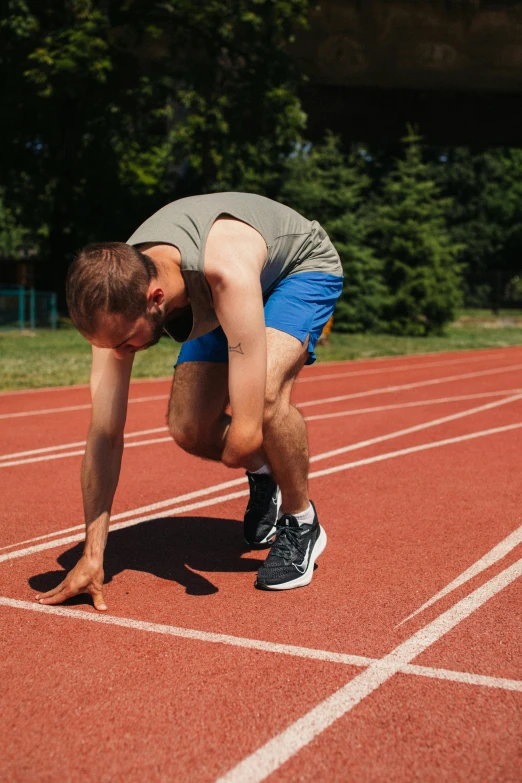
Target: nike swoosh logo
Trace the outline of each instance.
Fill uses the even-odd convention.
[[[305,556],[301,564],[299,564],[293,563],[294,566],[299,573],[304,574],[307,568],[308,564],[308,559],[310,547],[311,542],[309,541],[305,555]]]

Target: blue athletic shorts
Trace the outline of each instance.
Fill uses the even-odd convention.
[[[295,336],[303,345],[309,335],[307,364],[313,364],[316,359],[314,348],[324,326],[332,314],[337,300],[342,290],[343,278],[319,272],[311,273],[304,272],[295,274],[283,279],[270,294],[264,305],[265,325]],[[228,344],[223,329],[219,327],[207,334],[183,344],[176,365],[192,361],[228,363]]]

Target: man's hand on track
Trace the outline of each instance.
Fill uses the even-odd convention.
[[[61,583],[55,588],[45,593],[34,596],[37,602],[44,605],[52,605],[59,604],[75,595],[87,593],[92,596],[95,608],[100,611],[108,610],[102,594],[104,575],[103,567],[99,564],[82,557]]]

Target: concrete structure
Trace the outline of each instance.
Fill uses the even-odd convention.
[[[310,80],[302,90],[303,103],[309,115],[311,136],[317,136],[327,128],[343,133],[347,138],[391,142],[403,135],[407,123],[417,123],[427,141],[444,144],[492,144],[521,145],[522,138],[522,2],[517,0],[324,0],[310,18],[310,30],[299,32],[291,53]]]

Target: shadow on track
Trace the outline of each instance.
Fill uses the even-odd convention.
[[[240,556],[249,550],[242,537],[242,524],[234,520],[203,517],[164,517],[110,533],[104,557],[105,583],[109,583],[113,577],[126,570],[132,570],[146,572],[163,579],[174,581],[185,587],[187,594],[200,596],[218,593],[218,588],[197,571],[210,572],[256,572],[262,561],[257,559],[244,559]],[[83,541],[59,556],[58,562],[65,571],[52,571],[32,576],[28,580],[32,589],[39,592],[45,592],[57,586],[82,555]],[[81,595],[67,601],[64,605],[92,604],[91,596]]]

